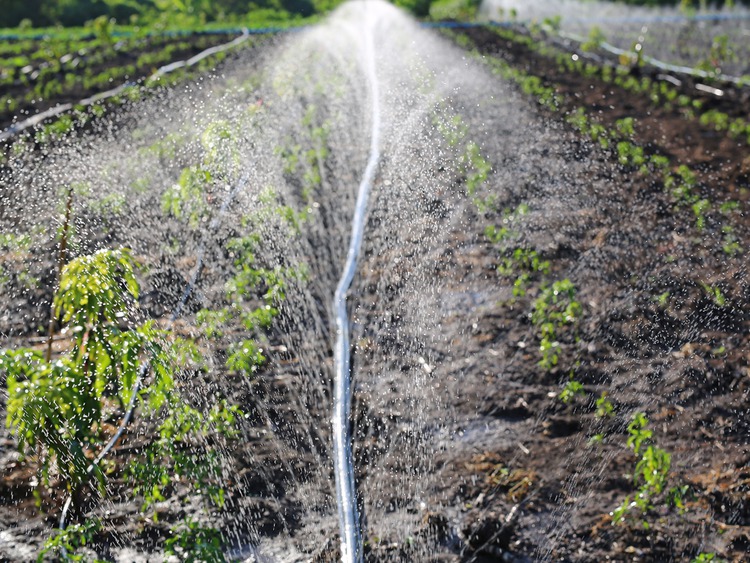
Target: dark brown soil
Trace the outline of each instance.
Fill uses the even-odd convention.
[[[750,411],[748,282],[745,256],[732,257],[722,251],[719,217],[703,231],[696,229],[691,211],[674,207],[658,179],[613,165],[615,157],[570,134],[575,151],[566,158],[588,163],[592,183],[603,179],[610,187],[561,224],[552,216],[539,222],[555,242],[541,253],[552,261],[553,279],[571,278],[585,311],[575,339],[562,343],[559,366],[572,366],[587,395],[564,405],[557,396],[568,377],[567,370],[539,368],[537,344],[527,318],[535,294],[503,306],[510,292],[506,280],[492,273],[498,259],[482,235],[483,217],[478,217],[476,231],[456,233],[458,249],[443,272],[455,291],[495,296],[494,304],[469,305],[473,328],[452,344],[451,356],[469,361],[451,363],[443,377],[461,379],[452,408],[478,415],[477,427],[505,429],[487,442],[475,431],[477,445],[468,456],[446,452],[437,462],[457,506],[463,506],[458,517],[448,511],[430,518],[449,535],[449,520],[461,533],[463,561],[688,561],[705,551],[736,562],[750,558]],[[746,145],[609,84],[559,71],[557,64],[516,43],[502,40],[490,29],[465,30],[484,55],[501,57],[529,74],[540,76],[563,97],[563,113],[546,114],[552,127],[563,122],[565,112],[583,105],[608,127],[621,117],[635,117],[636,143],[700,171],[701,191],[713,201],[740,200],[740,211],[729,220],[748,242],[746,203],[749,195],[746,183],[750,152]],[[650,419],[655,443],[672,454],[671,484],[688,486],[684,513],[660,501],[649,512],[614,526],[609,513],[636,490],[631,477],[638,458],[625,446],[629,416],[643,410]],[[617,412],[611,420],[596,417],[594,401],[606,391]],[[711,300],[700,285],[705,284],[720,286],[728,301],[722,307]],[[748,114],[747,96],[741,92],[731,97],[745,104],[731,111]],[[667,306],[659,306],[657,297],[669,291]],[[591,436],[603,434],[602,444],[590,445]]]
[[[367,536],[367,561],[649,561],[689,561],[704,551],[737,562],[750,559],[750,281],[747,270],[750,151],[747,146],[612,85],[558,71],[556,63],[480,27],[466,32],[485,54],[500,57],[555,86],[567,111],[585,105],[607,126],[624,117],[636,118],[636,143],[698,170],[702,194],[715,202],[740,201],[739,211],[726,218],[714,210],[703,230],[697,229],[690,208],[676,208],[658,178],[616,166],[616,156],[593,146],[565,124],[565,114],[536,109],[536,116],[566,140],[562,145],[540,149],[584,172],[579,194],[567,194],[572,208],[556,212],[557,196],[530,182],[501,195],[500,208],[531,200],[548,203],[528,218],[529,239],[551,266],[550,280],[571,279],[584,312],[578,324],[562,335],[558,368],[540,368],[539,341],[528,315],[541,287],[533,283],[527,295],[512,302],[512,281],[498,275],[499,250],[482,233],[499,217],[472,210],[442,238],[449,243],[434,250],[434,268],[428,271],[442,290],[435,299],[447,313],[440,328],[450,340],[425,351],[421,363],[400,354],[414,352],[396,331],[409,307],[400,300],[410,264],[392,267],[407,251],[365,252],[354,289],[358,380],[354,412],[358,481],[367,482],[378,464],[393,463],[392,473],[424,472],[435,494],[421,513],[394,483],[377,483],[388,513],[403,510],[422,523],[413,545],[434,542],[429,560],[415,554],[411,545],[393,543],[386,537]],[[254,516],[234,523],[233,531],[271,535],[302,533],[301,508],[284,488],[326,457],[311,447],[285,455],[263,438],[263,425],[272,425],[292,443],[297,435],[312,435],[302,424],[317,419],[322,443],[327,439],[326,414],[312,406],[309,418],[298,419],[290,409],[299,357],[282,351],[251,387],[233,387],[235,401],[265,414],[248,422],[256,436],[236,452],[238,491],[227,510]],[[613,526],[610,512],[636,491],[632,475],[638,459],[626,445],[630,415],[641,410],[648,415],[654,443],[673,455],[668,486],[686,486],[684,510],[669,506],[662,495],[644,515],[634,511],[625,523]],[[30,470],[8,454],[14,443],[6,438],[0,489],[2,529],[28,518],[27,535],[42,534],[54,523],[34,515]],[[460,428],[425,459],[418,454],[420,435],[399,435],[403,422],[421,416],[425,428],[441,427],[440,412],[416,402],[395,413],[380,409],[407,393],[435,396]],[[165,526],[190,510],[176,501],[162,510],[163,524],[135,525],[135,508],[115,493],[114,511],[124,537],[137,537],[143,546],[165,534]],[[335,561],[338,557],[336,530],[322,525],[312,561]],[[587,393],[564,405],[558,396],[571,371]],[[732,256],[722,250],[722,225],[731,224],[745,252]],[[421,369],[431,375],[424,388],[410,389],[398,379]],[[595,401],[605,391],[615,408],[613,417],[597,417]],[[405,444],[403,457],[389,462],[383,437]],[[707,294],[704,284],[720,288],[727,302],[720,305]],[[389,350],[388,362],[367,370],[379,350]],[[328,348],[318,352],[324,373],[330,372]],[[440,201],[425,203],[426,212],[440,214]],[[370,233],[383,235],[375,217],[370,217]],[[136,444],[125,442],[119,450],[124,458]],[[416,470],[407,463],[413,458],[430,467]],[[733,99],[740,100],[747,116],[747,96],[739,92]],[[271,347],[283,344],[279,334],[271,336]],[[381,323],[395,331],[371,329]]]

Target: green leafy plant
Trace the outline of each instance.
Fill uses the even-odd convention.
[[[203,526],[188,518],[184,523],[172,529],[172,536],[166,542],[164,554],[177,557],[179,561],[186,563],[223,563],[227,561],[222,549],[222,539],[221,534],[217,529]]]
[[[40,484],[49,486],[53,468],[73,497],[74,506],[78,506],[80,492],[92,473],[103,488],[104,476],[99,466],[91,465],[88,454],[101,444],[105,436],[102,424],[105,414],[128,405],[143,355],[149,353],[154,368],[156,388],[172,386],[170,347],[164,345],[166,334],[156,329],[151,321],[134,326],[127,311],[134,306],[139,290],[134,274],[132,257],[127,249],[101,251],[74,259],[63,268],[60,285],[54,299],[54,312],[65,326],[63,333],[70,336],[70,347],[62,357],[48,360],[40,351],[27,349],[7,350],[0,353],[0,370],[6,374],[8,390],[7,423],[17,440],[19,450],[25,457],[34,457],[41,475]]]
[[[726,304],[726,298],[720,287],[715,285],[711,285],[704,283],[700,284],[704,291],[718,307],[724,307]]]
[[[188,404],[175,393],[170,393],[162,405],[166,414],[157,429],[158,438],[146,447],[143,456],[128,463],[126,474],[133,483],[135,493],[143,496],[141,510],[145,511],[156,502],[165,500],[165,493],[181,480],[216,506],[223,506],[225,495],[221,470],[221,457],[217,449],[207,446],[209,438],[234,438],[237,434],[237,423],[244,415],[238,407],[229,405],[222,399],[205,413]],[[152,410],[152,415],[158,415],[158,410]]]
[[[580,303],[575,299],[577,289],[569,279],[563,279],[555,282],[548,286],[542,288],[540,295],[534,302],[531,317],[532,322],[540,331],[540,350],[542,357],[539,365],[548,371],[557,365],[559,357],[559,346],[558,337],[561,329],[565,326],[575,323],[580,316],[582,311]]]
[[[622,522],[630,511],[636,508],[644,515],[653,508],[653,504],[656,500],[665,490],[671,465],[671,454],[653,444],[653,431],[648,428],[649,421],[644,413],[638,412],[633,415],[628,427],[628,436],[627,444],[636,456],[640,457],[636,464],[633,474],[633,482],[639,488],[633,496],[628,495],[621,505],[611,513],[613,525]],[[681,490],[677,488],[672,488],[664,502],[681,503]],[[642,524],[648,528],[648,523],[644,520]]]
[[[559,393],[558,398],[565,404],[569,404],[578,396],[585,396],[586,394],[583,384],[573,378],[573,374],[571,371],[570,378],[566,383],[562,391]]]
[[[709,200],[705,199],[701,199],[692,204],[692,209],[696,219],[696,226],[698,230],[702,230],[705,228],[706,218],[706,214],[711,208],[711,204]]]
[[[162,197],[162,210],[167,213],[177,218],[186,220],[191,228],[197,228],[202,220],[206,215],[208,208],[206,201],[206,196],[212,181],[212,175],[208,170],[200,166],[190,166],[182,170],[178,181],[165,191]]]
[[[238,343],[231,348],[229,356],[227,360],[227,367],[231,370],[247,375],[252,375],[261,367],[265,364],[266,358],[262,355],[262,350],[254,340],[245,340]]]
[[[735,256],[743,252],[743,248],[740,244],[738,237],[736,235],[733,227],[729,225],[724,225],[722,228],[722,251],[729,256]]]
[[[601,418],[610,417],[614,416],[614,407],[608,397],[607,393],[604,391],[596,401],[595,405],[596,409],[595,413],[597,417]]]
[[[587,52],[591,51],[595,51],[607,40],[602,30],[599,26],[594,25],[591,28],[587,39],[581,46],[582,49]]]
[[[57,529],[51,537],[45,541],[43,549],[39,553],[37,560],[38,563],[43,563],[48,556],[54,556],[64,561],[77,562],[75,563],[88,561],[83,554],[75,553],[80,549],[91,543],[95,536],[101,529],[101,522],[97,519],[90,519],[80,524],[74,524],[69,526],[63,530]],[[101,559],[95,558],[92,563],[103,563]]]

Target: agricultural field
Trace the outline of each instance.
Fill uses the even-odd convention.
[[[456,22],[478,6],[450,1],[410,7],[419,15],[432,14],[429,26],[384,1],[348,2],[318,22],[288,33],[118,33],[115,28],[37,38],[20,37],[0,43],[3,108],[0,162],[0,497],[0,561],[569,562],[738,562],[750,559],[750,222],[750,91],[744,7],[722,8],[731,18],[680,20],[681,32],[643,43],[646,54],[683,70],[656,66],[630,44],[630,29],[604,20],[631,17],[644,35],[680,11],[593,3],[565,2],[562,18],[547,5],[489,0],[478,8],[479,22]]]
[[[4,43],[0,47],[0,126],[4,129],[19,119],[62,104],[74,104],[126,82],[135,84],[151,75],[161,67],[176,60],[188,59],[206,49],[227,42],[226,35],[192,35],[184,37],[159,36],[133,37],[116,40],[112,37],[72,40],[59,39],[23,40]]]

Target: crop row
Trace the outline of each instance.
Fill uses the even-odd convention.
[[[541,22],[532,25],[552,29],[555,34],[585,42],[587,36],[597,36],[614,48],[629,52],[634,56],[649,57],[674,65],[689,67],[705,72],[709,75],[720,74],[748,74],[748,52],[746,39],[747,10],[741,10],[734,14],[730,11],[715,20],[699,18],[691,20],[696,14],[689,6],[683,21],[667,21],[649,9],[636,14],[632,7],[628,9],[629,15],[624,18],[603,18],[596,24],[560,13],[559,9],[531,18],[526,14],[522,15],[525,21]],[[518,19],[511,14],[512,21]],[[680,10],[686,10],[684,3]]]
[[[535,333],[537,365],[542,372],[568,374],[557,397],[565,405],[578,404],[578,408],[591,413],[597,421],[593,427],[606,429],[590,436],[589,447],[596,448],[604,442],[610,443],[624,427],[627,435],[626,445],[632,453],[634,464],[631,474],[634,489],[609,515],[613,525],[622,524],[649,529],[666,507],[686,518],[689,511],[690,487],[674,474],[671,454],[657,444],[646,413],[639,411],[628,414],[626,405],[620,404],[597,386],[584,385],[577,376],[580,363],[577,328],[585,318],[585,307],[577,300],[578,287],[569,279],[554,276],[559,269],[541,250],[528,245],[523,234],[526,217],[532,209],[525,201],[512,207],[503,207],[502,196],[491,191],[492,167],[469,138],[469,130],[458,115],[437,125],[450,146],[463,146],[464,182],[480,213],[491,221],[484,231],[487,239],[499,253],[498,274],[513,291],[506,305],[528,317]],[[637,133],[635,120],[628,118],[617,121],[613,127],[594,121],[585,108],[579,107],[567,115],[566,121],[613,159],[625,173],[652,176],[663,185],[676,210],[686,208],[692,211],[695,231],[702,233],[711,224],[712,231],[720,233],[720,250],[729,258],[743,253],[731,222],[740,206],[738,202],[724,201],[709,221],[707,214],[717,206],[708,199],[706,188],[700,193],[696,173],[686,165],[673,163],[666,157],[636,144]],[[553,86],[536,77],[526,74],[498,57],[481,58],[496,73],[517,84],[520,90],[548,111],[559,113],[571,103],[560,95]],[[726,297],[718,286],[704,283],[700,286],[717,307],[726,306]],[[465,48],[472,49],[470,38],[460,34],[453,37]],[[696,561],[711,560],[713,553],[698,554]],[[662,297],[666,308],[670,297],[667,291]],[[606,423],[618,418],[619,424]]]
[[[84,558],[81,549],[106,532],[106,521],[88,510],[85,500],[93,489],[103,497],[113,488],[136,500],[145,521],[156,520],[156,504],[186,489],[202,500],[204,508],[172,526],[163,548],[165,554],[195,560],[224,561],[222,535],[209,522],[228,502],[225,453],[235,444],[247,419],[259,416],[238,406],[212,386],[210,402],[193,400],[199,381],[220,378],[252,380],[265,371],[274,328],[289,299],[307,283],[307,267],[283,249],[298,247],[315,215],[326,173],[331,123],[319,105],[309,101],[290,135],[276,146],[267,165],[278,170],[285,186],[260,188],[249,183],[245,166],[249,130],[261,135],[269,113],[264,104],[256,102],[230,118],[211,121],[193,137],[171,135],[139,149],[139,161],[165,164],[155,168],[173,168],[176,160],[182,163],[165,186],[154,182],[144,166],[140,180],[105,197],[85,183],[70,184],[58,193],[67,217],[54,239],[59,261],[48,336],[55,348],[14,347],[0,352],[0,370],[8,381],[8,424],[26,464],[37,472],[39,505],[44,508],[53,490],[65,491],[72,500],[73,523],[51,536],[39,557]],[[219,294],[203,301],[204,307],[188,316],[191,329],[177,328],[162,315],[154,317],[142,306],[144,277],[148,281],[152,258],[121,247],[106,247],[90,253],[84,252],[74,226],[84,218],[109,217],[114,224],[128,212],[129,197],[144,197],[156,189],[161,222],[179,226],[178,248],[187,240],[199,239],[230,264],[222,266],[222,287]],[[41,285],[42,281],[24,276],[24,257],[35,251],[39,232],[20,234],[11,228],[0,236],[4,267],[0,283],[6,289]],[[136,409],[139,415],[127,425],[127,434],[138,439],[128,454],[113,453],[118,463],[95,457],[112,436],[112,424]],[[238,198],[249,198],[250,205],[232,205]],[[181,303],[171,313],[180,316]]]
[[[136,84],[126,86],[117,94],[87,105],[75,104],[71,111],[65,112],[58,117],[51,118],[39,127],[33,135],[34,142],[42,144],[60,139],[72,132],[83,129],[106,114],[109,109],[138,101],[149,96],[163,88],[169,88],[189,80],[213,70],[238,49],[252,48],[260,39],[248,40],[229,50],[215,53],[203,59],[193,66],[177,68],[169,73],[156,76],[150,76]],[[113,76],[109,75],[106,83],[111,87],[113,82],[118,83]],[[119,69],[113,69],[116,74]]]
[[[726,255],[733,256],[743,251],[735,236],[735,229],[727,219],[740,210],[740,202],[728,200],[717,203],[712,201],[711,191],[707,185],[700,185],[696,171],[684,164],[675,163],[652,147],[647,150],[635,143],[637,122],[632,118],[619,119],[611,128],[596,121],[585,107],[567,105],[568,111],[566,118],[567,122],[614,157],[623,170],[653,178],[662,184],[677,208],[686,208],[692,211],[697,229],[703,231],[708,225],[708,218],[710,214],[712,231],[720,233],[721,248]],[[492,67],[493,71],[518,84],[522,91],[536,100],[540,105],[553,112],[562,112],[566,104],[552,85],[546,84],[538,77],[524,73],[500,58],[489,57],[481,59]],[[456,40],[466,48],[472,48],[471,40],[466,35],[457,35]],[[474,49],[475,57],[480,55]]]
[[[496,33],[503,39],[520,45],[556,63],[560,72],[570,72],[589,79],[596,79],[623,89],[634,94],[645,97],[656,107],[661,107],[668,111],[677,111],[687,119],[698,119],[701,123],[729,133],[732,138],[743,141],[750,144],[750,122],[740,114],[732,116],[719,109],[713,108],[703,99],[686,94],[665,80],[656,80],[637,71],[643,62],[636,57],[630,58],[626,57],[614,64],[600,57],[598,63],[586,58],[589,54],[595,51],[604,39],[594,31],[588,41],[581,44],[579,54],[568,52],[549,44],[541,28],[531,29],[528,35],[509,28],[494,28]]]
[[[88,56],[69,59],[62,57],[65,62],[58,60],[53,64],[48,64],[28,73],[24,72],[31,69],[30,65],[18,70],[18,74],[6,74],[0,82],[0,119],[7,121],[18,112],[48,105],[55,100],[66,100],[79,98],[106,90],[119,83],[149,75],[158,67],[177,58],[184,57],[194,53],[196,49],[201,50],[216,43],[216,38],[204,36],[194,41],[181,41],[157,45],[151,50],[135,53],[111,49]]]

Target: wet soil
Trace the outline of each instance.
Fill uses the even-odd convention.
[[[496,218],[477,215],[474,229],[455,233],[456,248],[441,271],[452,294],[465,296],[453,322],[462,323],[448,353],[436,359],[442,379],[457,381],[450,403],[471,422],[463,431],[467,444],[442,453],[437,463],[455,505],[426,517],[426,526],[438,526],[447,545],[459,545],[457,561],[688,561],[704,552],[741,562],[750,557],[749,478],[750,449],[748,280],[745,259],[722,251],[721,223],[729,222],[747,245],[747,172],[750,150],[746,145],[612,85],[561,71],[556,63],[517,44],[500,39],[490,28],[465,31],[484,55],[500,57],[553,87],[563,100],[562,113],[540,112],[551,128],[563,127],[565,113],[581,106],[596,112],[596,120],[611,127],[621,117],[635,117],[636,143],[699,171],[702,193],[713,201],[739,200],[739,211],[727,220],[716,217],[703,230],[697,229],[691,209],[677,209],[656,177],[616,166],[616,156],[594,147],[569,129],[570,151],[550,146],[550,152],[572,162],[587,162],[590,186],[600,186],[573,216],[560,220],[551,209],[531,223],[546,234],[551,244],[537,250],[551,262],[553,280],[567,278],[575,283],[584,313],[574,336],[561,341],[559,366],[547,371],[539,366],[539,341],[528,319],[536,293],[513,301],[509,281],[494,272],[499,258],[480,230]],[[655,444],[673,454],[668,483],[686,487],[685,508],[677,509],[660,497],[649,510],[614,526],[610,513],[636,490],[632,477],[638,458],[625,446],[630,415],[644,410],[652,424]],[[563,404],[558,395],[570,376],[583,383],[585,394]],[[597,417],[595,400],[605,392],[616,412],[613,417]],[[746,116],[750,111],[746,92],[733,93],[733,113]],[[705,292],[705,284],[720,287],[727,301],[720,305]],[[504,195],[499,206],[515,206],[519,199]]]
[[[582,105],[596,109],[602,123],[611,124],[625,116],[636,118],[635,142],[700,170],[701,192],[715,201],[739,200],[739,210],[726,217],[714,212],[700,231],[689,208],[676,209],[658,179],[616,166],[616,156],[591,145],[565,124],[564,115],[537,108],[531,111],[566,142],[543,150],[574,168],[580,194],[566,194],[565,214],[555,209],[559,195],[531,182],[499,193],[501,209],[532,201],[528,240],[551,265],[550,279],[574,281],[583,311],[580,321],[561,336],[558,365],[548,370],[539,366],[539,338],[528,316],[541,287],[533,284],[525,296],[512,300],[512,281],[497,274],[500,250],[486,239],[484,227],[499,222],[499,216],[467,209],[462,220],[440,237],[430,272],[442,290],[432,298],[443,313],[440,327],[448,340],[417,357],[397,332],[400,316],[411,311],[401,292],[407,275],[392,266],[402,258],[400,250],[365,254],[353,293],[358,326],[388,325],[394,331],[358,329],[355,443],[359,479],[367,479],[371,464],[388,463],[386,437],[406,449],[404,458],[392,461],[392,474],[412,471],[407,460],[419,458],[420,436],[399,431],[405,420],[420,417],[421,430],[446,429],[422,473],[429,476],[431,495],[422,505],[404,496],[397,480],[379,483],[383,501],[410,514],[417,531],[409,544],[386,537],[368,537],[366,561],[689,561],[700,553],[715,553],[733,562],[750,558],[750,307],[750,291],[745,254],[731,255],[722,250],[722,227],[730,222],[742,247],[750,250],[748,207],[749,148],[676,113],[655,108],[648,100],[591,79],[559,72],[555,63],[481,28],[467,32],[485,54],[500,57],[555,86],[568,111]],[[269,336],[278,354],[252,384],[229,385],[235,401],[265,415],[248,420],[247,442],[233,454],[238,484],[228,484],[227,528],[235,534],[293,535],[309,546],[314,535],[301,523],[302,507],[287,492],[328,455],[323,445],[283,451],[266,438],[269,427],[292,444],[311,434],[306,422],[318,420],[321,444],[327,441],[324,410],[301,419],[294,414],[294,384],[303,350],[291,353],[281,333]],[[626,445],[629,417],[638,410],[648,414],[655,444],[673,454],[668,486],[684,486],[684,508],[671,507],[661,495],[650,510],[613,526],[610,512],[636,491],[632,475],[638,459]],[[26,543],[0,531],[0,560],[30,559],[55,518],[39,516],[33,500],[32,473],[13,453],[14,441],[2,433],[0,530],[23,529]],[[129,499],[113,485],[110,523],[120,538],[99,537],[102,546],[132,538],[135,549],[147,549],[166,534],[166,526],[192,510],[189,492],[180,491],[159,509],[160,522],[143,523]],[[316,548],[291,560],[336,561],[338,556],[335,525],[320,524]],[[558,398],[571,370],[586,392],[565,404]],[[392,351],[389,362],[370,374],[366,360],[386,348]],[[597,417],[595,400],[605,392],[615,408],[612,417]],[[439,398],[439,409],[401,400],[406,393]],[[409,373],[428,374],[421,387],[406,389]],[[12,329],[27,336],[37,329],[16,318]],[[124,461],[137,444],[125,441],[117,450]],[[721,288],[723,305],[709,295],[705,286]],[[389,412],[379,409],[390,401],[405,410]],[[365,386],[375,379],[388,383],[373,391]],[[52,515],[62,499],[46,499]],[[327,349],[316,352],[324,365],[331,352]],[[430,543],[429,557],[413,546]],[[450,413],[451,425],[443,422],[440,408]],[[317,347],[320,337],[312,333],[307,344]],[[371,216],[370,233],[380,232]]]

